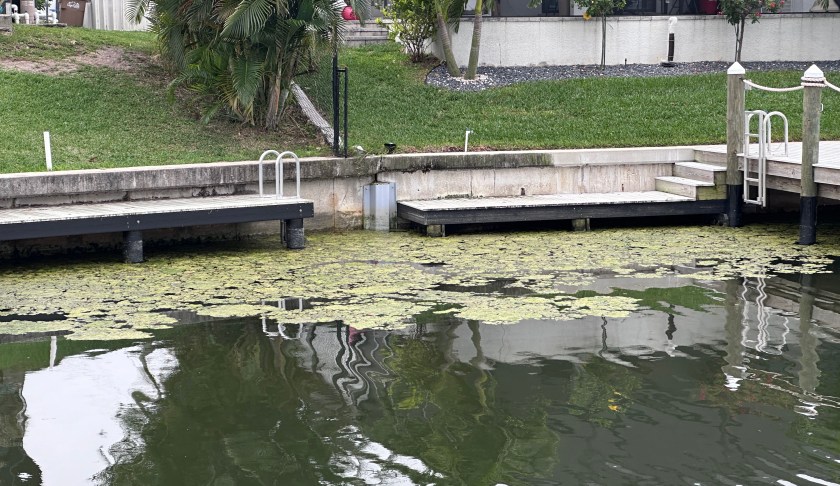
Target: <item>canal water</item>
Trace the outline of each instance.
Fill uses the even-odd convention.
[[[278,252],[274,242],[202,248],[161,251],[138,269],[99,259],[33,262],[0,271],[0,485],[368,485],[743,484],[840,485],[840,271],[830,244],[817,251],[794,246],[795,227],[744,229],[732,246],[732,230],[693,230],[673,248],[640,235],[684,234],[685,229],[616,230],[584,235],[563,233],[475,235],[432,240],[411,235],[367,236],[355,234],[313,238],[304,253]],[[580,244],[592,246],[576,256],[562,252]],[[410,283],[394,276],[409,272]]]

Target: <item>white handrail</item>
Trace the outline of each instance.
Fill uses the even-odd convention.
[[[291,155],[295,161],[296,177],[296,198],[300,198],[300,162],[299,158],[294,152],[288,151],[280,153],[274,150],[266,150],[261,156],[259,160],[259,169],[258,173],[259,193],[260,197],[271,197],[264,194],[264,187],[263,164],[267,155],[276,155],[275,164],[275,192],[274,197],[279,199],[284,197],[283,192],[283,187],[282,182],[284,178],[283,159],[287,156]]]
[[[259,163],[258,181],[259,185],[259,193],[260,197],[264,197],[264,188],[263,165],[266,155],[273,154],[277,156],[275,163],[276,188],[275,195],[279,194],[279,190],[281,178],[282,177],[278,177],[280,163],[279,165],[281,154],[274,150],[267,150],[260,156]]]
[[[765,127],[766,134],[765,141],[767,144],[768,153],[773,153],[772,146],[772,117],[775,116],[779,117],[783,120],[784,132],[784,138],[783,142],[784,150],[784,156],[789,157],[789,126],[787,117],[782,113],[778,111],[774,111],[766,114],[764,122],[766,126]]]
[[[283,167],[282,160],[285,156],[290,155],[292,156],[295,162],[296,182],[296,198],[300,198],[300,161],[298,156],[293,152],[289,151],[285,151],[279,155],[278,159],[279,163],[279,176],[278,180],[283,180]],[[279,186],[279,197],[283,198],[283,192],[282,185]]]

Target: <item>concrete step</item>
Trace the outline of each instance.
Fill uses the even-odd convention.
[[[351,47],[355,47],[372,44],[382,44],[391,42],[388,38],[376,37],[357,37],[355,38],[349,38],[344,40],[344,45]]]
[[[696,162],[679,162],[674,165],[673,175],[679,177],[712,183],[716,185],[725,184],[726,167],[718,165]]]
[[[725,166],[727,161],[726,154],[727,153],[710,151],[699,150],[695,150],[695,161],[697,162],[711,164],[721,165]]]
[[[725,199],[725,186],[716,186],[712,183],[682,177],[668,176],[656,177],[655,184],[655,189],[659,191],[691,198],[695,200],[710,200]]]
[[[383,28],[384,29],[374,28],[362,28],[364,29],[353,30],[349,30],[345,32],[345,37],[388,37],[388,30]]]

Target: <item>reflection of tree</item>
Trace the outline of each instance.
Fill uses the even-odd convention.
[[[488,371],[481,349],[477,323],[470,324],[476,356],[470,363],[458,362],[440,350],[451,348],[451,333],[439,333],[423,339],[412,339],[395,335],[391,343],[394,353],[386,363],[397,377],[387,389],[388,403],[384,403],[385,418],[374,424],[368,431],[373,437],[388,437],[392,448],[422,459],[434,470],[444,474],[452,482],[464,484],[492,484],[502,482],[517,482],[517,477],[541,478],[549,476],[556,462],[557,436],[547,427],[547,399],[537,394],[519,397],[530,405],[525,406],[519,401],[512,407],[507,398],[497,396],[498,382],[493,372]],[[526,376],[527,367],[522,367],[519,372]]]
[[[641,387],[642,383],[638,374],[631,369],[605,360],[599,357],[592,357],[590,361],[578,367],[578,372],[572,381],[572,390],[569,399],[570,413],[604,427],[611,428],[615,426],[620,416],[630,405],[633,392]]]
[[[122,444],[127,453],[121,457],[133,459],[113,466],[99,479],[110,484],[312,484],[322,480],[339,483],[340,478],[330,475],[327,469],[331,455],[331,448],[322,442],[322,435],[315,429],[342,405],[317,378],[291,364],[277,368],[276,352],[269,340],[254,325],[205,325],[198,329],[192,326],[172,332],[180,368],[163,384],[164,398],[157,403],[145,403],[140,407],[149,411],[144,421],[126,420],[127,426],[140,426],[143,443],[131,452],[132,444]],[[312,464],[324,465],[318,471]]]
[[[21,394],[24,381],[24,372],[10,368],[0,368],[0,484],[7,485],[20,484],[21,480],[20,474],[28,475],[33,484],[39,484],[41,480],[41,473],[39,468],[24,451],[22,445],[23,434],[22,413],[25,407]],[[6,346],[6,349],[14,353],[15,347]]]

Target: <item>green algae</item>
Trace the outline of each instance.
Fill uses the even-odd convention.
[[[50,266],[34,265],[0,269],[0,318],[0,334],[70,332],[73,339],[131,339],[147,337],[153,329],[169,327],[177,322],[168,311],[191,311],[206,318],[266,317],[282,323],[343,322],[356,328],[405,326],[414,322],[414,316],[427,311],[449,314],[458,318],[495,323],[511,323],[526,319],[573,319],[585,316],[622,317],[649,305],[632,294],[617,295],[610,292],[577,294],[605,277],[617,279],[632,288],[634,279],[680,277],[684,286],[739,277],[826,272],[833,256],[840,255],[840,227],[821,228],[822,245],[797,246],[797,227],[785,225],[759,225],[736,229],[717,227],[678,227],[604,230],[585,232],[541,232],[461,235],[429,239],[412,233],[357,232],[309,235],[305,251],[286,251],[273,239],[260,239],[214,250],[203,248],[155,254],[141,266],[96,262],[77,262]],[[286,310],[275,304],[285,298],[305,299],[309,304],[301,310]],[[31,316],[60,315],[65,319],[41,322]]]

